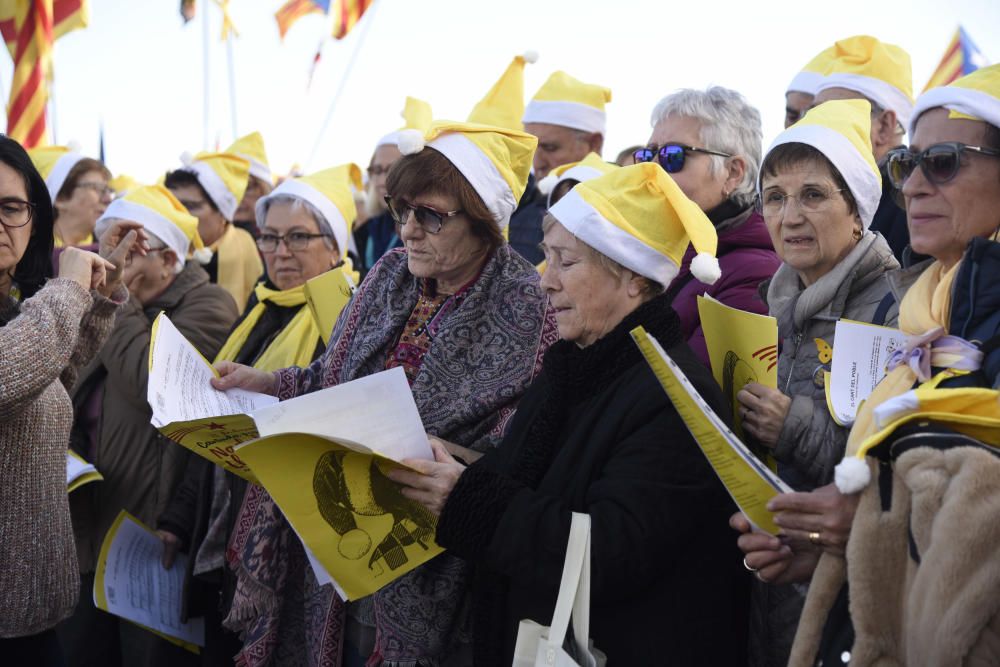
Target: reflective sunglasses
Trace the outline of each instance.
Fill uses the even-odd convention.
[[[905,148],[893,149],[888,153],[887,170],[890,181],[895,188],[900,189],[916,168],[920,167],[925,178],[930,182],[937,185],[946,183],[955,177],[962,166],[961,162],[962,154],[968,152],[994,157],[1000,157],[1000,150],[968,145],[957,142],[948,142],[931,145],[920,153],[915,153]]]
[[[398,227],[404,227],[412,212],[414,218],[423,230],[431,234],[439,234],[446,220],[463,213],[460,209],[448,212],[440,212],[432,208],[421,205],[414,205],[401,199],[395,198],[388,195],[383,198],[390,214]]]
[[[731,154],[710,150],[705,148],[695,147],[677,143],[669,143],[657,149],[648,147],[642,148],[634,152],[633,157],[636,163],[643,162],[650,162],[655,159],[666,172],[671,174],[680,172],[684,167],[687,153],[701,153],[723,157],[732,157]]]

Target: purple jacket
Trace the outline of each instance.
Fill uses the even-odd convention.
[[[673,307],[679,315],[684,338],[704,365],[710,366],[708,355],[697,307],[697,295],[707,294],[729,306],[747,311],[766,315],[769,309],[757,292],[759,285],[774,274],[781,263],[773,248],[772,243],[763,219],[758,213],[754,212],[741,224],[719,234],[717,255],[721,268],[721,278],[713,285],[707,285],[693,278],[687,278],[690,273],[690,263],[695,255],[694,249],[689,247],[683,259],[679,273],[673,284],[679,281],[687,281],[672,302]]]

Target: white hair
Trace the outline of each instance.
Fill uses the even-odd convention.
[[[713,85],[706,90],[682,89],[668,95],[658,102],[651,115],[651,123],[653,127],[670,116],[687,117],[698,120],[700,124],[700,139],[704,148],[742,157],[746,164],[744,178],[729,197],[745,208],[753,203],[756,191],[756,185],[762,154],[762,127],[760,113],[739,93],[733,90]],[[711,168],[713,174],[718,174],[724,167],[726,157],[709,156],[712,161]]]
[[[346,249],[338,249],[332,228],[324,215],[310,202],[297,196],[285,193],[271,195],[263,202],[261,215],[258,219],[258,228],[262,230],[265,225],[268,212],[271,206],[277,203],[290,205],[292,212],[304,211],[314,219],[320,233],[325,235],[323,241],[330,250],[338,250],[346,254]]]

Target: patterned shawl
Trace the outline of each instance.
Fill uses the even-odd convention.
[[[441,324],[411,388],[426,432],[480,451],[495,446],[520,397],[540,369],[545,351],[559,336],[536,270],[506,245],[495,252],[461,304]],[[318,586],[293,532],[266,492],[255,486],[248,491],[226,556],[237,577],[237,588],[226,626],[241,632],[245,642],[236,664],[250,667],[277,664],[339,665],[342,651],[345,606],[329,586]],[[398,249],[386,254],[369,274],[336,324],[329,349],[308,368],[279,370],[279,397],[283,400],[384,370],[388,356],[420,296],[420,282],[408,271],[405,251]],[[447,552],[402,577],[359,603],[376,629],[375,653],[368,664],[408,665],[435,664],[446,658],[464,621],[467,565]]]

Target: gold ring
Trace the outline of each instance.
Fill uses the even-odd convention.
[[[808,534],[808,539],[812,544],[816,545],[820,545],[820,533],[815,531]]]

